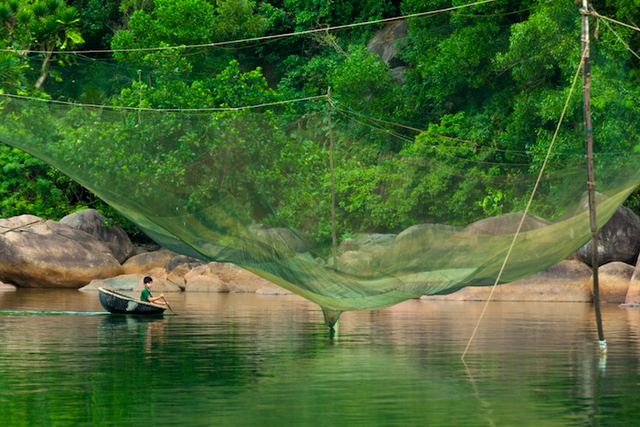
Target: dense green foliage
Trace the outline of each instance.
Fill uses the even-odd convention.
[[[408,20],[408,31],[392,61],[383,61],[366,46],[382,24],[358,26],[351,29],[219,46],[185,47],[371,21],[467,4],[459,0],[379,0],[328,2],[316,0],[275,0],[270,3],[236,0],[77,1],[71,7],[62,0],[11,0],[0,3],[1,48],[40,50],[29,57],[13,52],[0,55],[2,92],[84,103],[151,108],[203,108],[252,105],[326,94],[330,88],[335,107],[333,120],[341,123],[342,131],[333,136],[339,146],[344,139],[364,141],[336,160],[336,192],[340,221],[338,233],[397,230],[425,220],[457,225],[522,208],[525,201],[492,186],[494,176],[537,172],[550,142],[580,60],[580,14],[572,1],[504,0]],[[189,130],[174,125],[173,120],[130,122],[130,138],[100,148],[102,167],[108,170],[110,158],[129,156],[132,167],[124,172],[137,174],[144,188],[169,173],[183,180],[194,208],[216,200],[223,193],[246,194],[247,210],[264,212],[258,219],[269,224],[284,220],[294,228],[312,220],[319,240],[330,239],[329,176],[326,169],[327,145],[314,143],[311,132],[329,138],[324,105],[299,104],[266,108],[267,118],[237,126],[244,113],[219,113],[209,125]],[[594,85],[593,114],[596,122],[613,116],[625,118],[617,124],[606,124],[596,139],[596,150],[622,151],[638,125],[634,113],[640,97],[637,57],[624,52],[623,45],[638,46],[639,33],[617,26],[614,32],[602,24],[592,50]],[[0,149],[0,217],[28,213],[55,219],[89,204],[116,215],[82,187],[25,153],[2,145]],[[207,194],[174,167],[192,154],[200,142],[199,132],[220,133],[219,144],[228,144],[228,157],[216,167],[203,160],[188,174],[215,177],[221,194]],[[562,169],[585,162],[576,136],[582,123],[582,105],[575,95],[567,110],[567,126],[560,131],[549,169]],[[628,22],[640,22],[640,9],[634,0],[593,2],[598,12]],[[108,139],[112,128],[81,126],[91,116],[78,116],[76,123],[66,123],[67,141]],[[150,135],[182,141],[171,156],[154,159],[153,146],[140,150]],[[97,50],[108,48],[116,50],[87,58],[50,52],[74,49]],[[279,128],[293,112],[312,117],[287,130]],[[535,208],[554,217],[553,189],[548,189],[547,198]],[[474,178],[461,181],[456,171],[461,161]],[[86,61],[83,74],[72,73],[70,64]],[[242,176],[228,164],[252,164]],[[370,125],[391,132],[391,138],[366,129]],[[131,49],[169,46],[176,49],[151,51]],[[82,156],[81,149],[70,144],[69,155]],[[640,210],[637,192],[627,204]],[[283,177],[298,176],[295,190]],[[437,159],[439,167],[424,162],[426,158]],[[264,213],[277,208],[278,218]],[[384,152],[394,154],[393,160],[385,160]],[[616,77],[624,69],[624,84]],[[263,188],[251,186],[258,180]]]

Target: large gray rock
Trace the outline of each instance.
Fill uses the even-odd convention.
[[[151,276],[153,277],[153,283],[152,288],[153,294],[157,296],[159,293],[170,292],[181,292],[182,289],[174,283],[167,280]],[[137,285],[133,290],[135,295],[140,295],[140,293],[144,287],[143,280],[140,280]]]
[[[472,223],[465,228],[464,232],[475,234],[514,234],[518,229],[518,227],[523,217],[523,212],[517,212],[488,218]],[[545,227],[553,223],[544,219],[528,213],[523,222],[519,232],[525,232]]]
[[[227,283],[222,281],[220,278],[209,276],[197,275],[196,276],[192,276],[190,280],[186,283],[185,287],[185,291],[190,292],[200,292],[223,293],[229,293],[230,289]]]
[[[138,297],[144,286],[143,280],[145,276],[138,274],[125,274],[116,277],[105,279],[97,279],[78,290],[81,291],[97,291],[99,287],[107,289],[126,293],[131,296]],[[166,292],[178,292],[182,290],[179,287],[169,281],[157,277],[153,277],[153,284],[152,291],[161,293]]]
[[[196,267],[184,276],[185,284],[185,291],[190,292],[224,292],[253,293],[266,286],[277,286],[266,280],[242,268],[232,264],[226,263],[212,262],[207,264]]]
[[[517,281],[496,286],[494,293],[491,297],[492,301],[543,301],[566,302],[592,302],[591,281],[591,269],[581,262],[564,260],[557,264],[538,273]],[[485,286],[481,287],[466,287],[450,295],[438,296],[424,296],[420,299],[431,300],[486,301],[491,293],[492,286]]]
[[[404,230],[398,234],[395,243],[396,245],[401,244],[406,244],[408,241],[412,246],[414,241],[419,241],[427,239],[432,236],[438,236],[449,233],[460,232],[464,229],[460,227],[440,224],[417,224]]]
[[[347,252],[353,251],[357,251],[359,248],[359,246],[353,238],[345,238],[340,244],[337,248],[336,252],[337,252],[338,257],[339,256]]]
[[[84,231],[105,244],[112,252],[114,256],[121,264],[132,255],[134,251],[134,247],[125,231],[120,226],[113,224],[102,214],[96,210],[92,209],[84,209],[64,217],[59,222],[76,229]]]
[[[408,33],[408,26],[407,22],[403,20],[386,23],[384,27],[376,31],[375,35],[371,38],[367,45],[367,50],[372,54],[379,56],[381,60],[393,67],[399,66],[403,63],[396,59],[396,56],[399,51],[407,42],[406,38]]]
[[[124,274],[122,275],[105,279],[96,279],[92,281],[87,285],[79,289],[81,291],[97,291],[99,287],[120,292],[132,292],[142,281],[145,275],[135,274]]]
[[[338,258],[338,264],[337,266],[340,271],[344,273],[362,277],[362,276],[366,276],[376,272],[375,265],[373,265],[373,258],[370,252],[354,251],[348,251],[341,254]],[[332,266],[331,262],[329,265]]]
[[[396,234],[388,234],[373,233],[369,234],[363,234],[354,239],[348,238],[344,239],[336,250],[338,257],[338,269],[351,274],[369,274],[365,272],[371,268],[376,268],[383,264],[389,257],[389,252],[393,246],[397,236]],[[334,266],[334,261],[332,256],[328,261],[327,265]]]
[[[182,255],[177,255],[167,262],[164,267],[166,269],[170,272],[178,268],[185,266],[190,270],[198,266],[206,264],[204,261],[190,257]]]
[[[85,232],[54,221],[46,221],[30,214],[6,219],[0,219],[0,280],[12,283],[20,287],[80,288],[94,279],[112,277],[122,273],[122,267],[114,257],[110,249],[97,239]]]
[[[374,263],[379,264],[382,258],[388,257],[388,252],[394,245],[397,235],[395,234],[379,234],[365,234],[359,237],[355,240],[356,246],[360,252],[365,252],[371,254]]]
[[[622,262],[613,262],[598,267],[599,298],[601,302],[616,303],[624,303],[629,290],[630,284],[634,271],[634,267]],[[590,286],[593,287],[593,280],[591,280]]]
[[[398,58],[397,54],[407,42],[408,28],[407,21],[401,20],[385,24],[385,26],[377,31],[367,44],[367,51],[372,54],[377,56],[391,68],[390,75],[393,80],[401,84],[405,82],[404,72],[409,68],[405,62]]]
[[[2,282],[0,282],[0,292],[9,291],[15,291],[16,289],[16,287],[15,286],[10,284],[6,284]]]
[[[167,272],[166,279],[180,287],[183,291],[187,285],[183,277],[190,272],[193,268],[207,264],[203,261],[182,255],[178,255],[170,260],[165,266],[164,268]]]
[[[255,224],[246,228],[250,235],[263,244],[276,250],[280,255],[287,256],[294,256],[299,253],[306,253],[309,249],[308,238],[301,232],[293,229],[285,228],[270,228],[262,224]]]
[[[125,274],[141,274],[145,275],[150,271],[156,268],[162,268],[175,257],[180,255],[172,251],[163,248],[157,251],[142,253],[129,258],[122,266]]]
[[[624,262],[628,264],[635,265],[640,251],[640,217],[626,207],[620,207],[612,217],[598,233],[597,237],[598,241],[598,264],[602,265],[616,261]],[[583,262],[591,266],[592,264],[592,242],[590,241],[578,250],[578,258]]]
[[[636,264],[635,268],[629,283],[629,288],[626,295],[625,300],[625,304],[640,304],[640,259]]]

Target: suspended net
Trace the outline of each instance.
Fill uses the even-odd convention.
[[[323,99],[291,103],[249,92],[228,90],[240,106],[264,106],[232,109],[218,103],[208,111],[191,111],[186,100],[165,99],[164,105],[147,105],[148,94],[162,77],[142,78],[138,72],[76,57],[66,62],[59,72],[83,82],[76,93],[55,100],[10,96],[0,98],[0,140],[44,160],[99,196],[162,246],[193,258],[236,264],[321,306],[331,326],[343,311],[380,309],[418,296],[452,293],[464,287],[494,285],[521,221],[521,228],[499,282],[510,282],[543,270],[568,257],[590,239],[580,83],[569,103],[569,113],[554,136],[564,98],[549,110],[556,123],[535,130],[536,140],[522,141],[509,137],[507,129],[487,136],[446,124],[418,129],[416,124],[398,126]],[[592,84],[598,226],[602,227],[640,182],[640,117],[628,70],[612,55],[601,55],[607,66],[595,67]],[[523,216],[551,142],[556,144],[524,220]],[[102,87],[101,93],[114,94],[102,106],[77,104]],[[92,74],[114,76],[109,89],[87,77]],[[201,91],[222,92],[224,87],[202,85]],[[194,89],[196,83],[180,81],[174,84]],[[571,83],[568,79],[564,94],[569,97]]]

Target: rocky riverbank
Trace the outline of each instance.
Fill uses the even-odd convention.
[[[289,294],[290,292],[244,269],[231,264],[206,262],[183,256],[159,247],[134,247],[127,235],[120,227],[111,225],[103,215],[91,208],[74,213],[57,222],[26,215],[0,220],[0,291],[14,290],[18,287],[37,288],[68,288],[89,291],[102,287],[123,291],[136,291],[141,289],[141,279],[146,275],[154,276],[154,290],[162,292],[251,292],[262,294]],[[599,270],[600,296],[602,302],[633,305],[640,303],[640,267],[637,262],[640,251],[640,217],[622,206],[600,232],[598,249],[601,266]],[[574,255],[539,273],[517,281],[497,286],[491,298],[496,301],[533,301],[592,302],[591,242]],[[463,300],[486,300],[491,292],[491,287],[467,287],[453,294],[441,296],[423,296],[422,299]],[[515,213],[469,225],[478,232],[497,233],[513,227]],[[346,238],[338,252],[345,263],[373,239],[370,235],[355,240]],[[531,227],[543,226],[537,218],[527,219],[526,224]],[[374,241],[392,237],[385,235],[376,235]]]

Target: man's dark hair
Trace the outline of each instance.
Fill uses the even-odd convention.
[[[145,278],[144,276],[143,282],[145,285],[151,282],[153,282],[153,280],[150,276],[146,276]]]

